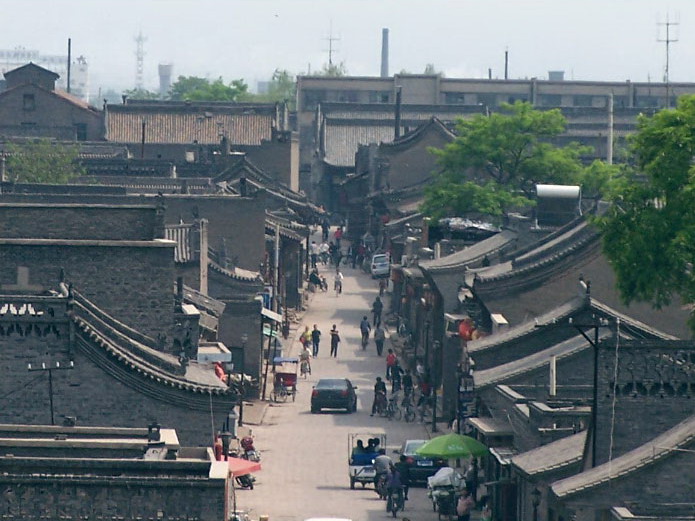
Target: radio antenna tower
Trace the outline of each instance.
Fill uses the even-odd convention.
[[[135,39],[136,43],[136,64],[135,87],[138,90],[144,90],[144,81],[143,66],[145,53],[144,50],[144,43],[146,39],[142,34],[141,30],[138,35]]]
[[[328,41],[329,46],[327,50],[329,59],[328,63],[330,68],[333,64],[333,53],[338,51],[333,48],[333,42],[337,42],[340,41],[340,38],[334,37],[332,31],[332,20],[329,26],[329,36],[323,40]]]
[[[673,43],[678,42],[678,39],[671,36],[671,26],[679,26],[679,22],[670,22],[668,13],[667,13],[665,22],[658,22],[657,26],[665,26],[665,38],[657,38],[657,42],[665,43],[666,61],[664,73],[664,80],[666,92],[666,108],[670,108],[671,96],[670,90],[669,75],[670,49],[670,44]]]

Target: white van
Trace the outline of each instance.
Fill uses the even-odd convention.
[[[388,277],[390,273],[390,259],[388,254],[375,254],[372,258],[370,267],[370,271],[372,278],[381,278]]]

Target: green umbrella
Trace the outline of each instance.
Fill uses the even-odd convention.
[[[451,433],[431,439],[415,451],[420,456],[443,458],[447,459],[452,458],[470,457],[471,456],[477,457],[482,456],[488,452],[487,447],[478,441],[468,436]]]

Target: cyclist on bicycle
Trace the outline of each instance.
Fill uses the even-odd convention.
[[[311,366],[310,362],[311,356],[311,352],[309,349],[309,344],[305,343],[301,352],[299,356],[300,362],[300,366],[302,375],[307,374],[311,374]]]
[[[403,405],[405,405],[407,401],[411,401],[414,389],[414,384],[412,375],[410,369],[406,369],[405,373],[402,377],[401,383],[404,393]]]
[[[363,349],[367,345],[371,328],[370,324],[366,315],[364,315],[360,323],[360,329]]]
[[[381,377],[377,377],[374,387],[374,398],[372,407],[371,416],[373,416],[377,412],[382,412],[385,407],[387,388],[386,390],[386,384],[382,381]]]

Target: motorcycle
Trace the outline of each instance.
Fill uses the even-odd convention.
[[[255,449],[253,439],[251,436],[246,436],[241,439],[240,444],[243,451],[241,457],[247,460],[256,462],[260,462],[261,459],[260,452]]]
[[[253,438],[250,436],[245,436],[240,441],[240,450],[234,450],[230,451],[230,456],[237,457],[251,461],[260,462],[260,452],[255,449],[253,442]],[[255,477],[250,474],[246,474],[244,475],[236,476],[235,480],[239,487],[246,489],[253,490],[255,481],[256,481]]]

